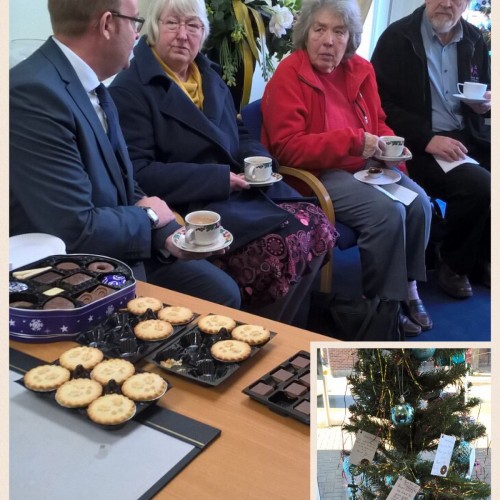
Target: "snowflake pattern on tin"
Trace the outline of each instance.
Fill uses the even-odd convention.
[[[42,321],[38,319],[33,319],[35,320],[30,321],[29,325],[32,331],[41,331],[44,325]]]

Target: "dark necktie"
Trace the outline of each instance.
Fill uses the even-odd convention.
[[[119,125],[117,109],[108,90],[105,85],[101,83],[95,90],[99,100],[99,103],[107,117],[108,130],[107,134],[115,153],[118,151],[119,143],[118,139],[119,135]]]

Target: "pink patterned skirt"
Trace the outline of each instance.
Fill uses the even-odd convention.
[[[291,214],[276,232],[266,235],[251,242],[238,250],[218,257],[211,262],[233,277],[240,287],[244,304],[256,306],[271,303],[287,295],[291,285],[300,281],[301,276],[310,272],[309,264],[314,258],[323,256],[328,260],[330,251],[336,244],[338,233],[320,208],[310,202],[289,202],[277,204]]]

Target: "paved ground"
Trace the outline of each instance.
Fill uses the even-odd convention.
[[[342,423],[350,417],[346,408],[352,400],[347,386],[345,377],[329,377],[327,382],[330,407],[329,418],[327,418],[326,409],[318,407],[317,415],[318,423],[316,440],[317,458],[317,477],[320,500],[343,500],[349,498],[346,481],[343,476],[342,463],[339,452],[343,449],[349,450],[352,446],[352,439],[346,434],[341,432]],[[468,377],[472,385],[470,391],[471,395],[479,397],[482,401],[481,407],[471,415],[486,426],[488,431],[488,437],[476,441],[476,473],[481,480],[491,481],[491,451],[489,447],[491,443],[491,377],[489,373],[482,373]],[[320,382],[318,384],[318,394],[321,394]]]

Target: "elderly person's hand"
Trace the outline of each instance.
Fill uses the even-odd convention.
[[[451,162],[465,159],[466,154],[468,151],[466,147],[458,140],[445,136],[435,135],[429,142],[424,150],[428,153],[436,156],[440,159]]]
[[[232,172],[230,172],[230,192],[239,191],[250,188],[250,186],[247,181],[246,181],[244,176],[236,174]]]
[[[486,91],[483,98],[487,100],[483,102],[469,102],[466,100],[463,102],[472,109],[475,113],[480,114],[484,114],[491,110],[491,91]]]
[[[377,136],[367,132],[364,132],[364,145],[362,153],[362,158],[369,158],[375,156],[380,156],[385,150],[385,143]]]

